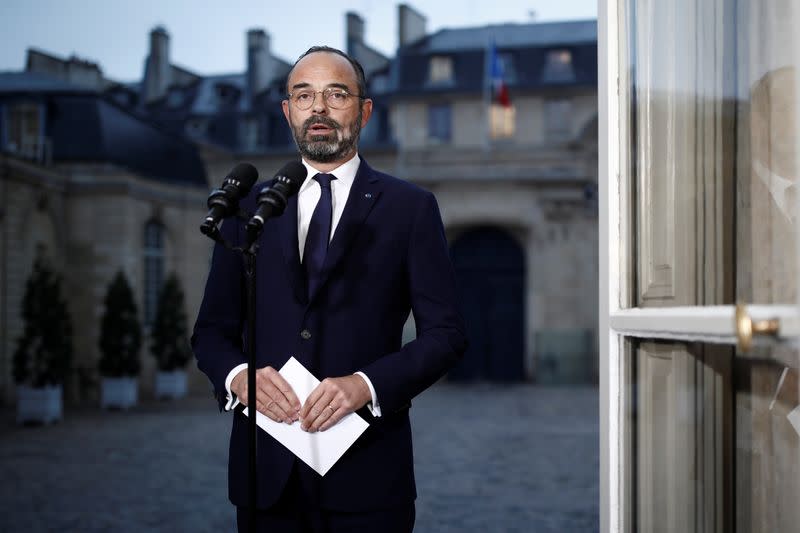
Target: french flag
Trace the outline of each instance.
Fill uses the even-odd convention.
[[[511,103],[507,86],[504,79],[503,65],[496,48],[494,40],[492,40],[490,46],[490,78],[492,94],[492,102],[504,107],[510,107]]]

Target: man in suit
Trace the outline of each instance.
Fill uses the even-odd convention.
[[[300,425],[304,431],[325,431],[348,414],[359,410],[370,426],[323,478],[266,433],[258,431],[258,525],[260,531],[407,532],[413,530],[415,490],[409,411],[411,399],[442,377],[467,348],[463,322],[457,310],[454,278],[437,203],[432,194],[407,182],[373,170],[356,151],[360,130],[369,120],[372,110],[361,65],[346,54],[330,47],[313,47],[299,58],[289,73],[283,110],[309,175],[280,218],[267,222],[259,242],[257,283],[257,410],[275,421]],[[247,401],[246,358],[243,349],[244,313],[243,262],[238,254],[217,245],[192,341],[199,367],[211,380],[221,409],[234,410],[229,461],[229,498],[236,507],[240,531],[247,529],[247,423],[240,406]],[[303,405],[278,371],[292,355],[322,381]],[[230,242],[241,244],[244,234],[243,224],[231,218],[223,224],[222,233]],[[401,347],[402,328],[412,310],[418,337]],[[245,209],[253,209],[255,192],[242,202]]]

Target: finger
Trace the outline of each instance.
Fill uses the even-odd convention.
[[[335,412],[331,413],[331,416],[320,425],[319,431],[324,431],[332,427],[338,423],[342,418],[348,414],[348,410],[343,407],[339,407]]]
[[[264,402],[267,403],[272,402],[271,409],[282,419],[294,419],[295,415],[290,408],[283,395],[268,379],[263,379],[258,382],[258,387],[259,394]]]
[[[283,397],[288,404],[288,406],[284,408],[288,412],[291,410],[300,412],[301,405],[299,400],[291,386],[280,373],[269,367],[271,371],[267,375],[271,381],[280,392]]]
[[[310,393],[305,402],[301,410],[300,414],[300,418],[304,420],[311,416],[311,410],[319,399],[325,392],[327,386],[325,382],[323,381]]]
[[[291,387],[279,373],[270,367],[266,367],[262,375],[261,386],[269,397],[278,403],[287,418],[297,419],[300,408],[299,401]]]
[[[257,411],[266,416],[272,420],[276,422],[281,422],[276,418],[278,418],[276,414],[271,410],[271,406],[274,402],[270,400],[265,403],[261,401],[257,401]]]
[[[309,417],[303,420],[303,425],[307,430],[316,431],[321,425],[331,414],[337,408],[334,406],[329,407],[336,394],[332,391],[325,391],[314,404],[310,409],[310,413]]]

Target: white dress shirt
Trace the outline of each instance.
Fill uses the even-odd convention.
[[[301,186],[298,193],[298,241],[300,260],[302,262],[307,234],[313,212],[321,196],[321,188],[319,184],[313,177],[320,172],[303,159],[302,162],[308,171],[307,178]],[[332,217],[330,239],[332,239],[345,207],[355,176],[360,165],[360,158],[357,153],[353,158],[328,173],[333,175],[337,178],[331,181],[332,203]],[[248,364],[242,364],[233,368],[226,378],[227,402],[225,409],[230,410],[236,407],[240,402],[231,391],[230,387],[233,379],[241,370],[247,368]],[[367,384],[371,394],[372,402],[367,406],[375,417],[381,416],[381,412],[374,387],[370,380],[364,373],[359,371],[355,373],[362,377]]]

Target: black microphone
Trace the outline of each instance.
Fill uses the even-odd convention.
[[[247,249],[255,242],[263,229],[264,222],[269,218],[279,216],[284,212],[289,197],[297,193],[307,175],[307,168],[299,161],[291,161],[282,167],[275,175],[273,183],[264,187],[259,194],[257,200],[258,206],[253,216],[246,225],[247,239]]]
[[[238,163],[229,173],[224,180],[221,188],[216,189],[209,195],[207,203],[209,211],[200,227],[202,233],[213,238],[217,230],[217,225],[221,219],[234,215],[238,210],[239,200],[247,195],[252,187],[258,179],[258,173],[255,167],[248,163]]]

